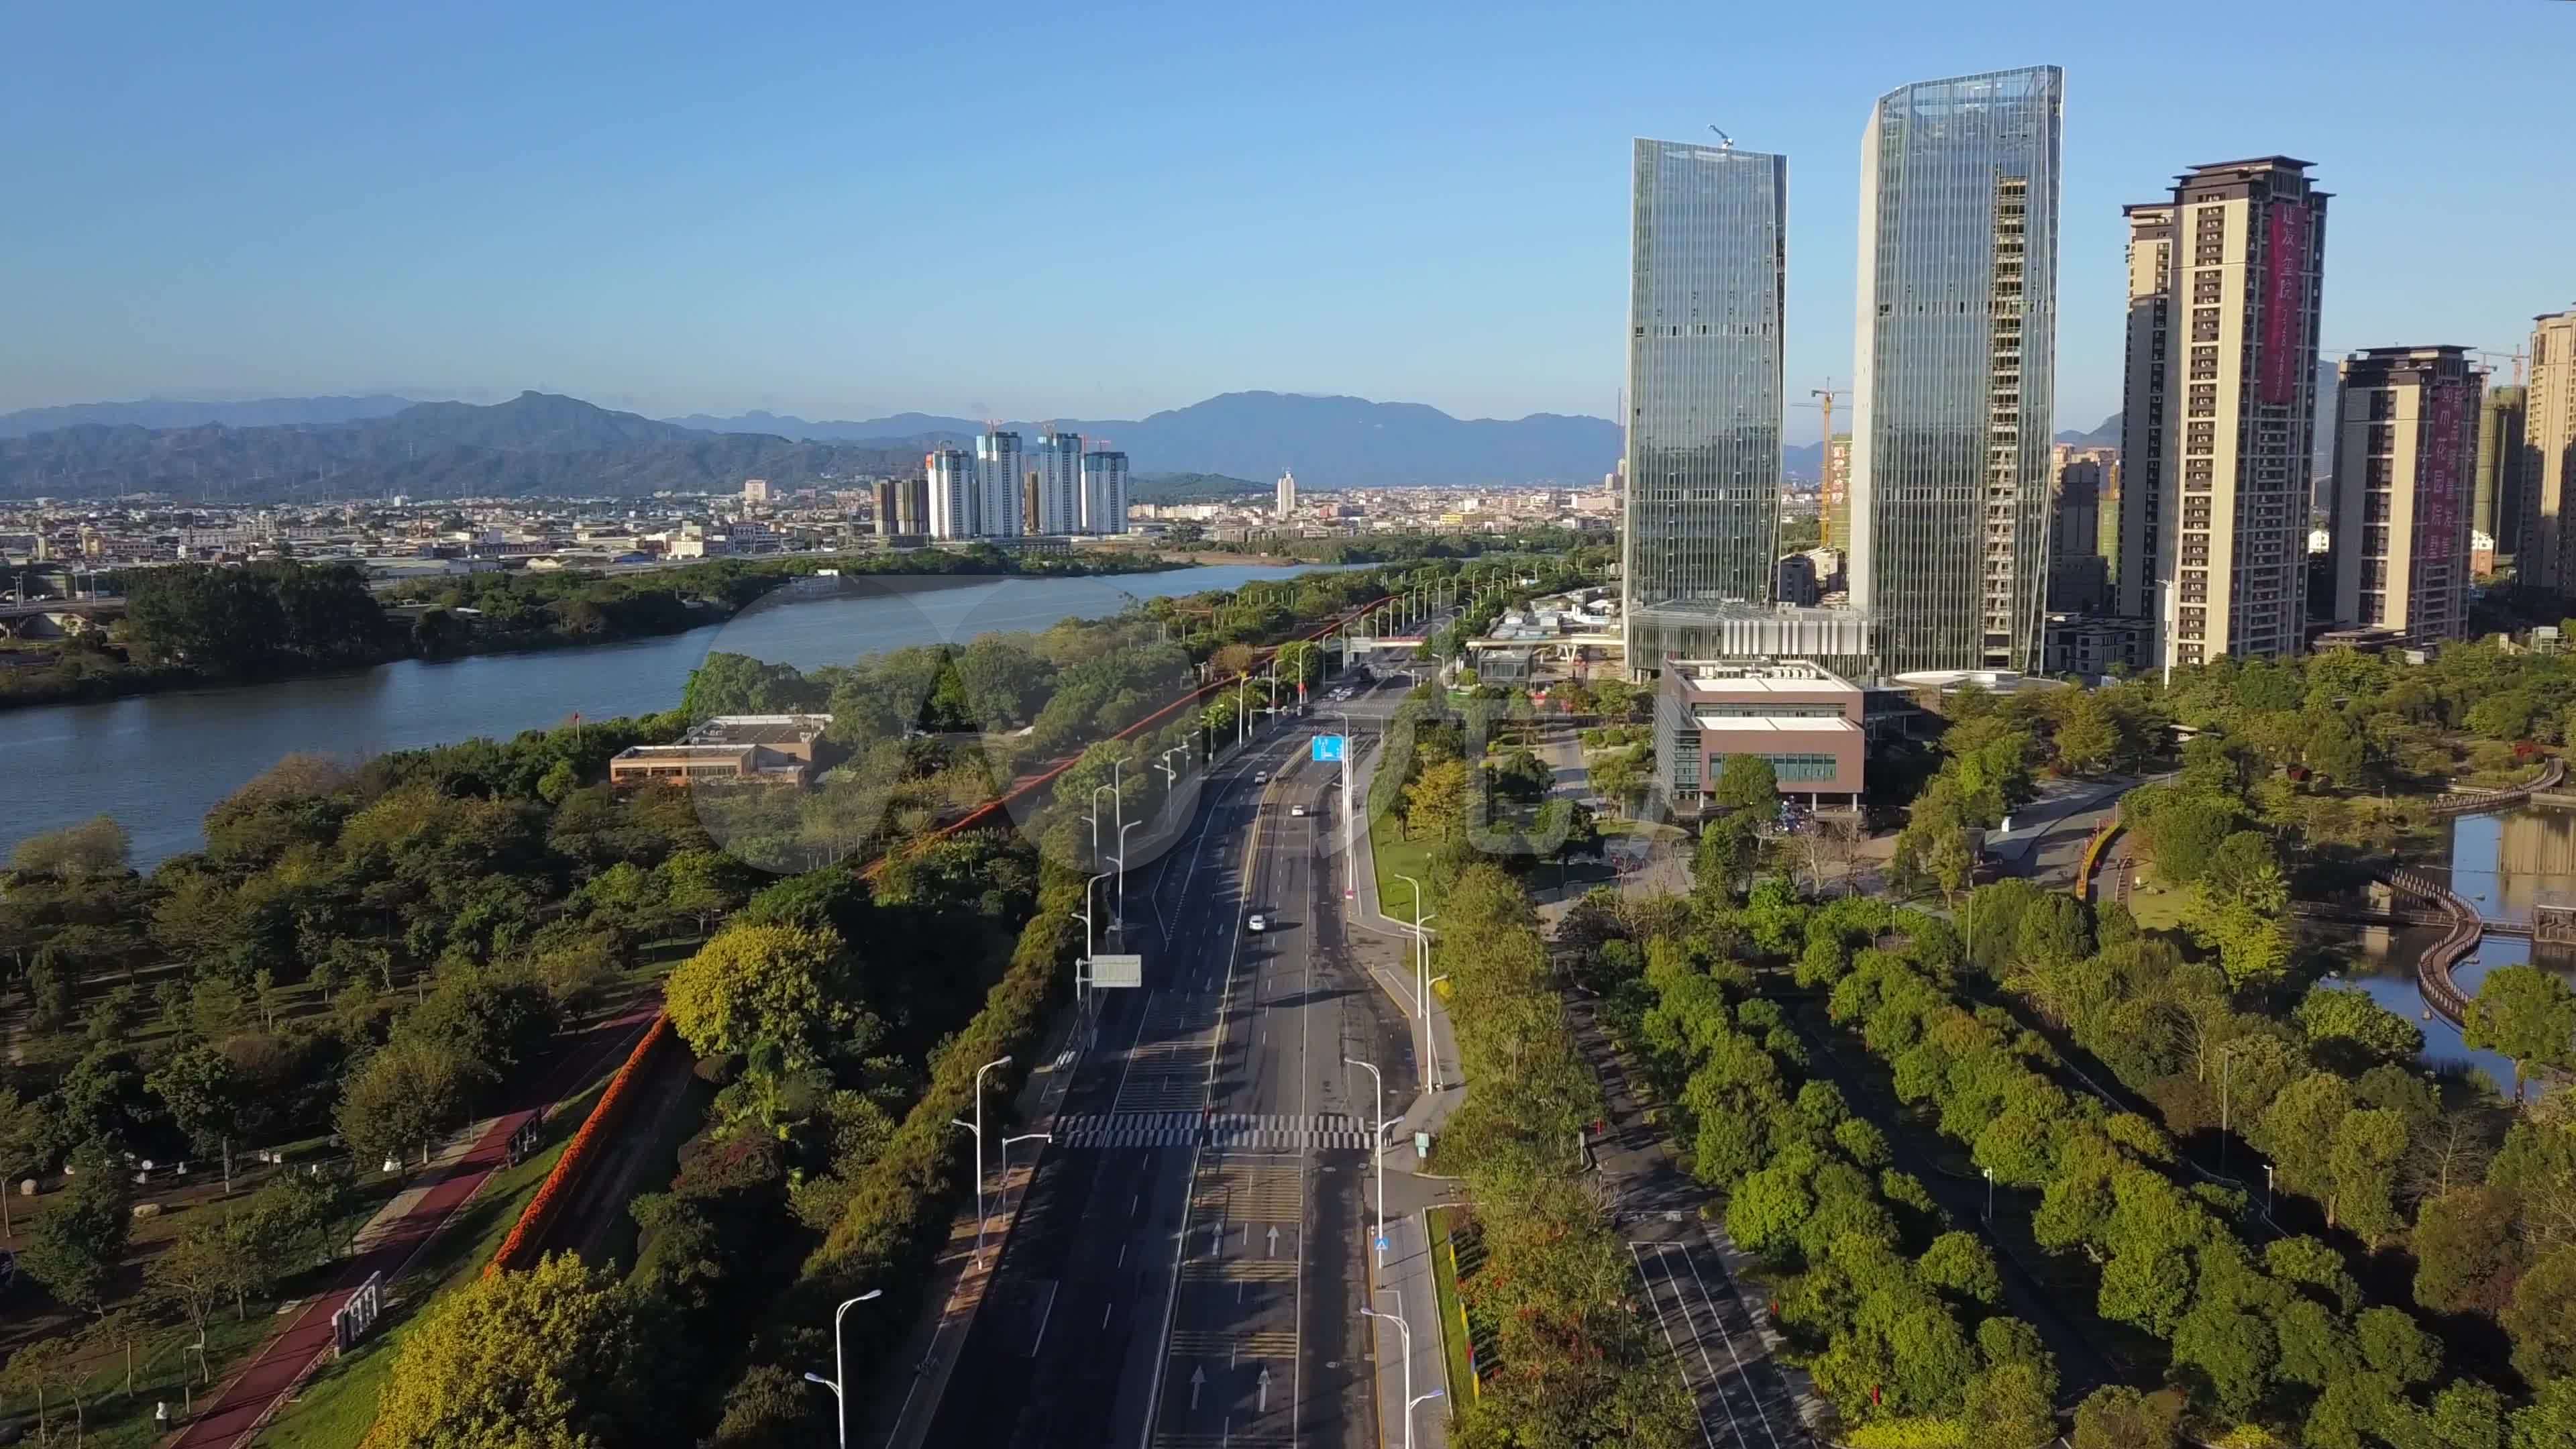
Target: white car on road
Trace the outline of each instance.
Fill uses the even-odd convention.
[[[1266,917],[1258,912],[1249,916],[1247,923],[1247,930],[1252,933],[1262,933],[1266,930],[1267,924]]]

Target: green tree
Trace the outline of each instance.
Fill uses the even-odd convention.
[[[246,1243],[225,1219],[205,1218],[191,1224],[146,1264],[146,1287],[153,1297],[179,1311],[202,1336],[214,1308],[226,1299],[242,1300],[259,1276]]]
[[[239,1133],[248,1087],[228,1057],[206,1046],[196,1046],[176,1052],[144,1080],[146,1088],[159,1099],[175,1124],[196,1152],[229,1156],[229,1141]]]
[[[2576,1047],[2576,993],[2550,972],[2530,965],[2509,965],[2490,970],[2464,1016],[2463,1041],[2470,1048],[2497,1051],[2515,1062],[2515,1099],[2522,1098],[2528,1073],[2532,1068],[2569,1066],[2571,1049]]]
[[[2057,1432],[2054,1413],[2055,1375],[2037,1364],[2017,1363],[1997,1367],[1975,1377],[1967,1388],[1962,1416],[1969,1444],[2014,1449],[2051,1444]]]
[[[28,1230],[26,1246],[19,1251],[18,1265],[67,1307],[95,1312],[103,1302],[108,1281],[128,1244],[131,1227],[131,1197],[122,1176],[112,1168],[94,1163],[79,1174]]]
[[[2394,1200],[2398,1169],[2408,1143],[2408,1125],[2399,1112],[2365,1107],[2346,1114],[2335,1126],[2328,1159],[2333,1188],[2328,1205],[2328,1225],[2331,1230],[2339,1221],[2362,1235],[2373,1252],[2382,1237],[2403,1225]]]
[[[0,1086],[0,1236],[15,1236],[8,1204],[19,1182],[37,1173],[46,1163],[46,1145],[54,1135],[41,1101],[22,1098],[14,1088]]]
[[[42,876],[69,883],[123,875],[130,869],[130,839],[125,829],[109,816],[101,815],[85,822],[37,834],[20,841],[11,854],[10,869],[23,875]]]
[[[2171,1393],[2144,1394],[2123,1384],[2098,1388],[2076,1407],[2072,1443],[2075,1449],[2172,1449],[2179,1430],[2183,1405],[2179,1396]]]
[[[829,929],[772,925],[734,925],[719,933],[669,977],[665,999],[674,1025],[698,1056],[742,1055],[761,1042],[776,1044],[786,1069],[797,1072],[836,1056],[865,1057],[880,1033],[877,1022],[857,1005],[846,977],[843,942]]]
[[[1752,811],[1767,819],[1778,809],[1778,780],[1775,768],[1767,757],[1736,753],[1725,757],[1709,790],[1710,804],[1719,809]]]
[[[2349,785],[2361,781],[2367,762],[2367,753],[2363,740],[2353,730],[2340,712],[2327,711],[2311,718],[2302,747],[2304,761],[2312,772],[2337,783]]]
[[[666,1355],[662,1327],[647,1302],[625,1288],[614,1269],[592,1270],[570,1254],[548,1256],[533,1270],[476,1277],[434,1302],[405,1336],[380,1401],[372,1439],[384,1449],[429,1449],[457,1445],[523,1446],[546,1449],[593,1449],[660,1438],[653,1415],[655,1371]]]
[[[2311,988],[2295,1010],[2295,1018],[2312,1049],[2334,1058],[2326,1064],[2357,1071],[2377,1061],[2410,1062],[2423,1049],[2424,1035],[2415,1024],[2382,1006],[2365,991],[2320,984]]]
[[[2535,1384],[2576,1375],[2576,1246],[2566,1246],[2542,1256],[2516,1284],[2501,1319],[2513,1342],[2512,1357],[2515,1368]]]
[[[2434,1312],[2479,1312],[2495,1316],[2503,1310],[2522,1260],[2515,1237],[2516,1213],[2512,1193],[2482,1184],[2455,1188],[2423,1202],[2410,1243],[2418,1263],[2413,1291],[2417,1303]]]
[[[1408,837],[1436,841],[1464,840],[1468,824],[1470,765],[1460,760],[1445,760],[1425,766],[1406,790],[1405,824]]]
[[[1953,1231],[1936,1237],[1917,1262],[1917,1272],[1926,1284],[1952,1293],[1966,1301],[1990,1307],[2000,1300],[2002,1287],[1999,1270],[1991,1253],[1972,1233]]]
[[[2109,706],[2095,690],[2076,691],[2055,731],[2054,744],[2061,767],[2072,774],[2091,775],[2109,763],[2118,746],[2118,732]]]
[[[425,1166],[433,1143],[466,1119],[470,1065],[448,1042],[403,1035],[369,1056],[346,1081],[334,1121],[358,1162],[401,1161],[417,1148]]]
[[[661,887],[667,909],[692,918],[703,933],[713,918],[740,905],[749,895],[749,872],[730,855],[715,850],[689,850],[675,853],[656,868],[655,875]]]

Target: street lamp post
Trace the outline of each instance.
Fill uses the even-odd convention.
[[[997,1149],[997,1162],[1006,1185],[1008,1169],[1008,1154],[1011,1147],[1020,1142],[1035,1140],[1052,1143],[1052,1133],[1034,1132],[1003,1138]],[[981,1256],[986,1225],[979,1214],[977,1253]]]
[[[1415,878],[1396,872],[1396,877],[1412,887],[1415,919],[1417,1013],[1421,1020],[1423,1039],[1422,1059],[1427,1087],[1435,1091],[1441,1089],[1435,1042],[1430,1025],[1428,973],[1429,957],[1425,927],[1432,918],[1422,912],[1423,883]]]
[[[1397,1292],[1399,1313],[1385,1314],[1362,1305],[1360,1311],[1363,1316],[1393,1323],[1399,1332],[1403,1355],[1403,1388],[1406,1404],[1404,1416],[1404,1449],[1413,1449],[1413,1417],[1415,1409],[1421,1404],[1442,1396],[1443,1390],[1438,1390],[1419,1396],[1412,1394],[1411,1367],[1412,1358],[1409,1325],[1401,1315],[1401,1293]]]
[[[1368,1070],[1372,1076],[1375,1100],[1375,1127],[1372,1138],[1375,1167],[1376,1207],[1376,1226],[1375,1244],[1382,1268],[1388,1247],[1385,1223],[1384,1168],[1385,1127],[1382,1075],[1375,1064],[1344,1056],[1342,1060],[1346,1066]]]
[[[1013,1058],[1007,1055],[989,1062],[978,1068],[974,1080],[975,1104],[975,1121],[971,1123],[952,1118],[952,1124],[971,1133],[975,1144],[975,1170],[979,1228],[977,1256],[980,1264],[982,1227],[986,1214],[984,1172],[981,1159],[984,1113],[984,1075],[992,1069],[1010,1064]]]
[[[1117,902],[1113,918],[1113,929],[1120,933],[1123,945],[1124,897],[1127,874],[1127,853],[1126,832],[1144,824],[1140,822],[1126,822],[1120,825],[1118,842],[1120,849],[1115,861],[1117,869]]]
[[[830,1380],[809,1371],[804,1376],[807,1381],[821,1385],[831,1390],[835,1396],[835,1414],[838,1443],[846,1449],[847,1441],[846,1407],[844,1390],[845,1374],[842,1338],[842,1319],[850,1307],[879,1298],[882,1289],[873,1289],[839,1304],[833,1318],[835,1374]]]
[[[1984,1218],[1991,1223],[1995,1177],[1992,1167],[1988,1167],[1981,1170],[1987,1186],[1986,1203]]]

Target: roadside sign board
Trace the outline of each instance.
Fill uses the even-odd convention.
[[[1142,956],[1138,954],[1103,954],[1090,957],[1090,985],[1096,988],[1139,988],[1142,983]]]
[[[1317,735],[1312,738],[1312,761],[1320,763],[1337,763],[1345,760],[1346,737],[1341,735]]]

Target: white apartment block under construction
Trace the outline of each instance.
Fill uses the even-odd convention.
[[[2307,606],[2307,549],[2318,320],[2328,194],[2318,190],[2305,161],[2275,156],[2198,166],[2178,178],[2171,202],[2130,208],[2130,311],[2120,603],[2156,621],[2155,662],[2191,665],[2220,656],[2282,657],[2302,647]]]

